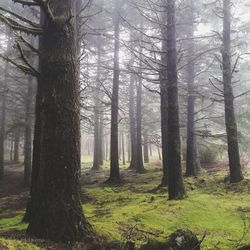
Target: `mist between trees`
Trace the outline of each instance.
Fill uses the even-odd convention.
[[[206,178],[223,176],[225,185],[232,187],[249,184],[250,106],[250,73],[249,43],[250,37],[249,4],[245,1],[223,0],[214,1],[204,0],[132,0],[48,0],[2,0],[0,4],[0,186],[0,198],[23,192],[26,210],[23,216],[27,236],[70,244],[83,242],[79,249],[164,249],[157,246],[150,245],[150,240],[127,237],[124,244],[112,246],[111,241],[96,228],[82,206],[89,190],[94,187],[103,190],[107,187],[114,187],[121,191],[135,175],[136,186],[152,185],[143,192],[164,195],[166,202],[192,199],[193,191],[203,194]],[[202,242],[206,240],[206,233],[199,241],[194,234],[187,243],[176,243],[177,237],[189,237],[180,229],[164,245],[165,249],[202,249]],[[233,245],[235,250],[250,239],[245,218],[243,236]],[[134,234],[132,228],[143,234],[145,230],[130,226],[130,233]],[[198,185],[190,190],[190,180]],[[9,210],[9,206],[3,205],[4,210]],[[158,179],[153,183],[155,172]],[[146,178],[151,172],[152,180]],[[216,186],[217,180],[209,184]],[[212,246],[203,249],[216,249]]]

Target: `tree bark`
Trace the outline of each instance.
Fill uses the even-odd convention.
[[[32,236],[48,239],[55,241],[61,241],[69,243],[84,239],[92,233],[89,225],[83,215],[80,200],[80,188],[79,184],[80,162],[80,147],[79,88],[77,68],[77,54],[76,27],[74,14],[75,6],[75,0],[65,0],[59,1],[53,0],[49,2],[51,11],[53,10],[54,19],[52,20],[46,16],[43,23],[43,35],[40,41],[40,50],[42,55],[39,59],[39,66],[40,76],[38,79],[37,102],[36,110],[37,112],[35,132],[34,153],[35,158],[33,164],[36,164],[32,174],[31,205],[32,206],[27,233]]]
[[[167,72],[167,29],[166,25],[167,21],[167,13],[166,9],[167,7],[167,3],[165,0],[165,11],[163,11],[162,16],[162,26],[161,30],[162,38],[161,61],[160,78],[161,110],[161,127],[162,149],[162,158],[163,174],[161,182],[161,186],[167,186],[168,182],[168,176],[167,157],[168,151],[167,153],[168,122],[168,105],[167,84],[168,84],[167,77],[168,77]],[[159,147],[157,147],[157,150],[159,150]],[[158,158],[161,160],[161,157]]]
[[[118,137],[118,126],[119,120],[118,122],[119,104],[119,89],[120,73],[119,58],[120,40],[119,42],[120,36],[120,5],[121,5],[120,1],[116,1],[115,6],[113,21],[114,25],[114,38],[115,36],[114,44],[114,68],[112,96],[111,111],[111,135],[110,158],[110,177],[108,182],[113,183],[121,183],[119,164],[119,157],[118,150],[119,146]]]
[[[186,176],[197,176],[196,167],[196,158],[195,160],[196,152],[196,140],[194,140],[195,134],[194,128],[195,128],[194,124],[195,112],[194,108],[195,104],[195,88],[194,84],[195,76],[195,70],[194,49],[194,41],[195,40],[191,39],[187,41],[187,50],[188,62],[186,71],[187,79],[188,92],[187,103],[187,141],[186,164]],[[194,25],[193,0],[189,0],[189,2],[187,14],[188,18],[187,24],[187,37],[194,38]]]
[[[228,152],[229,161],[230,177],[230,182],[235,183],[244,179],[242,174],[240,161],[238,141],[238,135],[234,109],[234,98],[232,84],[232,78],[231,55],[231,0],[223,0],[223,16],[224,14],[223,23],[223,49],[222,54],[223,66],[222,64],[223,70],[223,83],[224,91],[225,113],[225,120],[227,136]]]
[[[176,39],[175,9],[175,0],[167,0],[167,64],[167,68],[168,76],[167,74],[168,83],[167,87],[168,99],[168,128],[167,147],[168,153],[167,157],[168,175],[168,192],[170,200],[175,199],[180,199],[185,197],[185,191],[183,181],[181,165],[181,153],[180,142],[179,119],[178,87],[177,76],[177,62]]]

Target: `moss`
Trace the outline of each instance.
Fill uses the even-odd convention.
[[[243,220],[248,224],[250,221],[250,195],[250,189],[246,188],[247,179],[245,184],[241,183],[234,186],[227,183],[223,183],[224,171],[213,176],[205,174],[197,178],[186,178],[185,181],[189,190],[188,194],[188,198],[181,201],[168,201],[166,190],[155,193],[147,192],[159,184],[162,172],[153,170],[148,167],[148,172],[142,175],[138,175],[133,173],[125,179],[125,185],[116,188],[92,186],[87,186],[84,190],[93,199],[83,206],[87,217],[98,233],[102,234],[111,240],[123,241],[127,239],[130,231],[133,227],[137,247],[145,243],[148,239],[157,240],[162,242],[173,232],[179,228],[188,228],[196,234],[201,239],[205,233],[206,236],[202,244],[202,249],[234,249],[243,234],[244,229]],[[242,243],[247,243],[250,239],[250,234],[247,234]]]
[[[169,235],[179,228],[188,229],[195,233],[200,240],[206,233],[202,246],[202,250],[211,250],[218,249],[233,250],[239,245],[243,246],[249,244],[250,240],[250,234],[248,231],[241,242],[239,242],[244,232],[244,222],[247,228],[250,224],[250,174],[246,175],[246,179],[242,183],[234,184],[224,183],[223,180],[226,172],[213,173],[212,175],[205,172],[197,178],[185,178],[185,184],[188,190],[188,198],[180,201],[169,201],[167,198],[167,192],[166,188],[160,189],[155,193],[149,192],[160,183],[162,174],[160,169],[151,163],[146,165],[147,172],[139,175],[133,172],[125,170],[127,166],[121,170],[126,184],[119,187],[110,187],[98,184],[84,186],[84,191],[89,198],[84,201],[83,208],[86,216],[89,221],[97,233],[103,236],[108,240],[123,243],[128,240],[134,241],[137,248],[149,241],[165,242]],[[22,223],[23,211],[11,211],[12,217],[0,219],[0,232],[19,231],[26,229],[27,225]],[[16,241],[1,238],[0,245],[6,246],[7,241],[9,245],[22,244],[29,244],[30,247],[34,246],[25,241]],[[96,173],[95,178],[100,178],[99,183],[106,180],[106,176],[105,171],[109,171],[105,168],[100,173]],[[37,248],[23,248],[19,247],[9,249],[37,249]],[[8,214],[6,210],[4,214]]]
[[[25,230],[27,228],[27,224],[23,223],[22,221],[24,213],[23,211],[18,211],[16,216],[8,218],[4,218],[0,219],[0,232],[5,231],[9,231],[13,229],[21,231],[21,230]],[[6,215],[6,212],[5,213]]]
[[[39,250],[43,249],[33,244],[28,242],[22,241],[17,240],[9,239],[0,238],[0,249],[13,250]]]

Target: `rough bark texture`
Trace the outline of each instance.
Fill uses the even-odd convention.
[[[196,152],[196,140],[194,140],[195,134],[194,128],[195,128],[194,124],[195,108],[194,110],[195,102],[195,88],[194,84],[195,76],[195,69],[194,50],[194,41],[195,40],[191,39],[187,41],[187,52],[188,62],[186,70],[186,77],[188,89],[187,106],[187,137],[186,168],[186,176],[197,176],[196,167],[196,158],[195,160]],[[194,38],[194,21],[193,4],[193,0],[189,0],[189,4],[187,8],[188,23],[187,30],[187,37]]]
[[[167,11],[165,10],[162,14],[162,23],[164,24],[161,30],[162,36],[162,42],[161,61],[160,80],[161,102],[161,119],[162,151],[162,159],[163,171],[163,175],[161,183],[162,186],[167,186],[168,180],[167,156],[167,148],[168,120],[168,106],[167,85],[167,30],[166,26],[167,18]],[[167,3],[165,0],[165,8],[167,8]]]
[[[75,18],[71,16],[75,9],[75,0],[63,0],[59,2],[55,0],[50,0],[50,6],[56,19],[52,20],[45,17],[43,24],[43,36],[40,40],[41,57],[39,59],[39,67],[40,75],[38,82],[36,109],[36,117],[34,147],[34,157],[32,178],[31,197],[29,219],[29,225],[27,231],[28,235],[50,239],[55,241],[72,242],[83,239],[88,236],[91,230],[83,215],[80,202],[79,185],[80,161],[80,148],[79,89],[77,68]]]
[[[175,0],[167,0],[167,61],[168,83],[167,87],[168,97],[168,138],[167,145],[168,153],[167,157],[168,175],[168,187],[169,199],[179,199],[184,198],[185,192],[182,175],[181,162],[180,136],[179,125],[179,118],[178,95],[177,68],[176,36],[175,15]]]
[[[119,60],[119,52],[120,44],[119,40],[120,36],[120,18],[119,14],[120,8],[120,1],[116,1],[116,5],[115,7],[113,20],[114,26],[114,34],[115,38],[114,45],[114,63],[113,88],[112,93],[111,116],[111,137],[110,156],[111,160],[110,165],[110,177],[108,181],[112,183],[119,183],[121,178],[120,179],[119,161],[119,157],[118,150],[119,144],[118,139],[119,141],[118,134],[118,126],[119,120],[118,122],[119,104],[119,79],[120,75]]]
[[[224,91],[225,113],[225,118],[227,137],[228,151],[230,174],[230,182],[233,183],[241,181],[243,178],[241,168],[239,152],[238,139],[237,127],[234,110],[234,98],[232,86],[232,78],[231,55],[231,0],[223,0],[223,16],[224,14],[223,23],[223,49],[222,54],[223,66],[222,64],[223,70],[223,81]]]

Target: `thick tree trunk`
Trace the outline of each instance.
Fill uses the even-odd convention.
[[[24,183],[25,187],[30,185],[31,168],[31,164],[32,158],[31,160],[32,148],[31,144],[32,142],[32,102],[34,93],[34,89],[33,84],[34,84],[33,79],[31,76],[29,76],[28,83],[26,99],[25,116],[25,125],[24,144]]]
[[[80,161],[80,146],[79,89],[77,67],[75,17],[71,16],[75,9],[75,1],[71,0],[63,0],[59,2],[54,0],[49,3],[55,17],[54,20],[45,17],[43,28],[44,32],[41,40],[40,48],[42,56],[40,58],[40,76],[38,79],[38,91],[37,95],[38,99],[36,109],[38,111],[35,130],[34,157],[35,170],[33,168],[32,179],[31,200],[30,205],[32,206],[27,233],[32,236],[70,243],[77,240],[81,240],[89,235],[91,230],[83,215],[80,202],[79,185]]]
[[[194,87],[195,71],[194,50],[194,41],[195,40],[191,39],[187,41],[187,49],[188,63],[186,71],[187,79],[188,91],[187,96],[188,94],[187,101],[187,141],[186,164],[186,176],[197,176],[196,167],[196,158],[195,160],[196,152],[196,146],[195,144],[196,140],[194,140],[195,134],[194,127],[195,129],[194,122],[195,114],[194,110],[195,102],[195,85]],[[187,12],[188,16],[187,37],[194,38],[194,21],[193,4],[193,0],[190,0],[189,3]]]
[[[162,38],[161,64],[160,75],[160,80],[161,102],[161,124],[162,152],[162,156],[163,176],[161,182],[161,186],[167,186],[168,180],[167,153],[168,155],[167,148],[167,144],[168,138],[167,140],[168,132],[168,104],[167,85],[168,81],[167,80],[167,29],[166,25],[167,19],[167,11],[165,10],[162,14],[162,21],[163,25],[161,30]],[[167,8],[167,2],[165,2],[165,8]],[[159,148],[156,149],[159,150]]]
[[[120,183],[121,179],[120,177],[119,162],[119,157],[118,150],[119,146],[118,137],[118,126],[119,120],[118,122],[119,104],[119,81],[120,73],[119,58],[120,40],[119,42],[120,36],[120,5],[120,1],[116,1],[115,6],[113,21],[114,25],[114,34],[115,38],[114,45],[114,64],[113,87],[112,95],[111,114],[111,137],[110,156],[111,160],[110,165],[110,177],[108,181],[112,183]]]
[[[148,140],[148,136],[147,131],[145,131],[144,136],[144,144],[143,142],[144,150],[144,161],[145,163],[149,163],[149,153]]]
[[[185,191],[183,181],[181,165],[181,154],[180,141],[179,120],[178,93],[177,70],[177,62],[176,39],[175,10],[175,0],[167,0],[167,59],[168,83],[167,87],[168,97],[168,128],[167,147],[168,153],[167,157],[168,175],[168,191],[170,200],[175,199],[180,199],[185,197]]]
[[[235,183],[241,181],[243,178],[241,168],[239,152],[238,139],[237,127],[234,110],[234,99],[232,85],[232,78],[231,55],[231,0],[223,0],[223,12],[224,16],[223,21],[223,49],[222,53],[223,63],[223,82],[224,90],[225,112],[225,118],[227,137],[228,151],[230,174],[230,182]]]

